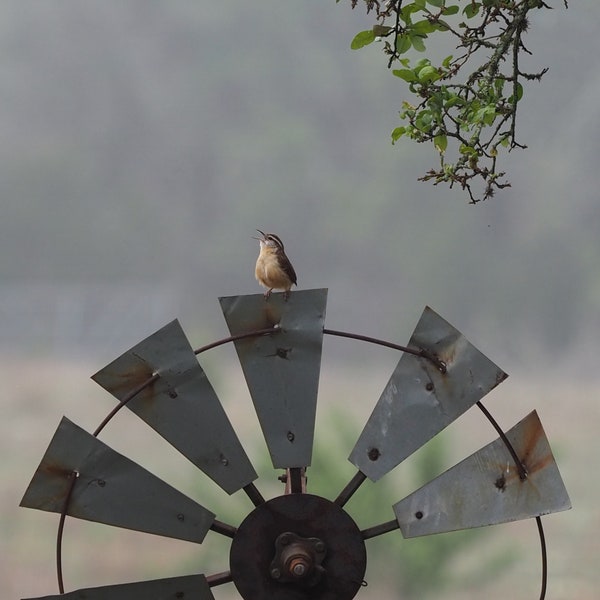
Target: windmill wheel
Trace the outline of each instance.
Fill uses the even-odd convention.
[[[232,336],[194,351],[176,319],[94,374],[93,379],[120,401],[92,435],[63,418],[21,502],[22,506],[59,513],[57,568],[60,595],[44,597],[97,600],[176,599],[213,600],[212,588],[232,581],[243,600],[350,600],[356,596],[365,578],[368,539],[399,528],[406,538],[531,518],[537,518],[543,552],[542,598],[546,587],[545,551],[541,515],[570,508],[569,499],[535,410],[505,434],[480,402],[482,397],[506,378],[506,374],[468,342],[463,335],[429,308],[425,308],[407,347],[324,328],[327,289],[295,291],[287,303],[276,293],[266,303],[262,295],[227,297],[219,300]],[[307,493],[305,471],[311,463],[323,334],[361,339],[404,351],[348,459],[358,471],[334,500]],[[229,570],[213,575],[195,575],[99,587],[64,594],[60,553],[63,526],[66,515],[158,535],[201,543],[210,529],[231,539]],[[500,437],[392,506],[396,519],[361,530],[343,507],[366,478],[377,481],[475,404],[483,411],[495,427]],[[229,494],[244,491],[255,506],[238,527],[216,520],[217,516],[97,439],[103,428],[125,405]],[[195,355],[230,340],[235,345],[274,468],[286,470],[285,494],[265,501],[254,483],[257,475]]]

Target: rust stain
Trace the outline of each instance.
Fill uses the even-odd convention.
[[[441,361],[445,363],[447,368],[454,362],[456,355],[457,350],[456,345],[457,344],[453,344],[445,348],[441,349],[439,353],[435,353],[434,351],[431,351],[433,355],[438,357]]]
[[[74,470],[63,465],[57,463],[51,462],[43,462],[40,466],[40,471],[49,475],[55,478],[60,478],[69,479],[73,476]]]
[[[263,319],[262,325],[258,328],[263,328],[272,327],[280,323],[282,315],[281,307],[277,306],[273,303],[269,304],[269,301],[265,301],[264,309],[262,312]]]
[[[521,460],[525,467],[529,475],[533,474],[540,471],[553,462],[553,457],[550,451],[542,456],[536,455],[536,449],[540,441],[544,436],[544,432],[539,420],[536,418],[530,420],[525,431],[524,430],[522,449],[520,456]]]
[[[531,419],[527,422],[520,438],[513,443],[521,462],[526,470],[528,477],[523,483],[530,481],[531,476],[547,467],[548,465],[553,463],[553,457],[550,451],[540,456],[536,451],[540,442],[544,437],[544,432],[540,422],[537,418]],[[511,463],[502,465],[498,464],[496,465],[500,473],[499,477],[496,479],[495,484],[500,491],[504,491],[507,485],[516,481],[521,482],[518,468],[511,459]]]
[[[120,399],[124,397],[130,392],[141,385],[153,376],[153,370],[151,366],[144,362],[139,361],[135,367],[129,369],[125,372],[113,372],[107,371],[102,374],[106,379],[107,383],[106,388],[114,395]],[[155,382],[152,382],[137,395],[138,398],[151,399],[154,395],[153,387]]]

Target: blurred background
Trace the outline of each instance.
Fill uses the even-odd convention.
[[[227,335],[217,297],[260,292],[254,276],[255,228],[279,234],[296,269],[300,288],[329,287],[327,326],[406,343],[425,305],[430,305],[511,375],[485,402],[506,429],[537,408],[552,445],[575,509],[546,518],[550,566],[549,599],[595,598],[600,580],[597,565],[599,516],[594,500],[600,486],[588,472],[598,454],[599,378],[595,363],[600,319],[600,211],[598,192],[600,4],[575,2],[567,11],[559,0],[532,18],[525,71],[550,67],[541,83],[528,83],[518,114],[519,140],[529,148],[501,157],[513,187],[474,207],[461,192],[416,181],[437,160],[431,148],[404,141],[392,146],[389,138],[407,89],[386,70],[386,60],[376,44],[357,52],[349,49],[354,34],[373,25],[362,9],[351,10],[348,2],[233,2],[74,0],[34,2],[7,0],[0,5],[0,255],[1,451],[0,576],[5,597],[19,598],[55,594],[54,550],[57,516],[17,507],[62,414],[92,431],[114,404],[88,376],[172,319],[179,318],[194,347]],[[398,531],[370,541],[365,598],[505,598],[537,598],[541,560],[534,521],[404,542]],[[315,454],[309,486],[328,497],[334,496],[354,473],[346,458],[400,356],[390,351],[341,340],[325,339]],[[202,547],[68,520],[64,548],[66,589],[227,569],[228,544],[211,533]],[[393,518],[391,504],[496,437],[480,414],[467,414],[383,481],[362,487],[347,509],[365,527]],[[251,508],[246,498],[226,497],[130,415],[120,415],[102,439],[218,513],[217,518],[237,523]],[[260,473],[258,487],[268,495],[282,493],[269,461],[232,348],[221,348],[201,360]],[[216,600],[236,597],[231,584],[214,589]]]

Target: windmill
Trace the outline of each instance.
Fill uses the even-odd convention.
[[[408,538],[532,518],[536,519],[542,547],[542,599],[545,595],[547,566],[541,516],[570,508],[570,502],[540,420],[534,410],[505,433],[480,400],[508,376],[472,345],[461,333],[427,306],[406,347],[324,327],[327,289],[295,291],[287,302],[281,294],[225,297],[219,301],[231,335],[194,351],[177,320],[170,322],[91,377],[119,402],[92,434],[63,417],[20,505],[58,513],[57,572],[60,594],[45,599],[123,600],[188,598],[213,600],[212,588],[232,582],[243,600],[350,600],[357,595],[365,579],[368,539],[399,529]],[[308,493],[305,470],[311,465],[323,335],[339,336],[383,345],[403,353],[350,454],[356,473],[336,497],[330,499]],[[69,516],[200,544],[210,530],[231,539],[228,570],[212,575],[201,574],[92,588],[64,593],[61,557],[63,526]],[[379,480],[473,406],[479,406],[500,437],[392,506],[395,519],[362,530],[343,507],[366,479]],[[237,527],[221,521],[216,515],[101,441],[98,434],[126,406],[229,494],[244,492],[255,506]],[[265,500],[255,483],[258,476],[196,356],[230,341],[235,346],[274,469],[285,469],[285,494]]]

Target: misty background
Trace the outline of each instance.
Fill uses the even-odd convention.
[[[348,2],[231,2],[74,0],[35,2],[8,0],[0,5],[0,281],[0,346],[7,385],[2,450],[13,487],[5,493],[4,514],[28,523],[16,506],[59,420],[74,378],[86,377],[177,316],[195,347],[227,335],[217,297],[261,292],[253,273],[259,243],[252,239],[256,228],[280,234],[297,272],[299,288],[329,287],[327,326],[406,343],[425,305],[430,305],[511,375],[512,390],[545,390],[526,399],[528,407],[544,406],[546,387],[594,381],[600,313],[598,162],[600,139],[600,71],[597,66],[600,4],[553,2],[554,10],[535,12],[525,42],[533,54],[523,60],[526,72],[550,68],[540,83],[527,83],[518,114],[518,141],[529,147],[500,157],[512,185],[484,203],[472,207],[463,192],[416,181],[437,159],[432,148],[402,140],[392,147],[390,137],[403,99],[411,99],[403,82],[391,75],[377,44],[356,52],[349,49],[354,34],[374,24],[361,7],[352,12]],[[397,358],[326,341],[327,356],[336,369],[369,369],[391,372]],[[7,589],[13,594],[55,593],[53,583],[34,591],[26,576],[32,559],[21,543],[33,530],[25,525],[11,530],[21,549],[19,568],[6,566]],[[566,449],[582,432],[563,428],[577,408],[562,407],[563,394],[554,407],[561,420],[547,434]],[[598,424],[597,385],[568,392],[590,404],[581,419]],[[506,426],[524,417],[521,398],[506,409]],[[566,573],[565,599],[587,575]],[[17,450],[29,457],[15,472],[6,457]],[[582,532],[599,518],[590,511],[576,521]],[[52,550],[39,555],[52,577]],[[84,416],[89,390],[75,399]],[[585,491],[574,473],[566,488]],[[27,379],[29,402],[16,404]],[[48,418],[34,425],[40,401]],[[55,380],[66,367],[71,384]],[[375,402],[386,377],[373,385]],[[534,571],[538,560],[532,543]]]

